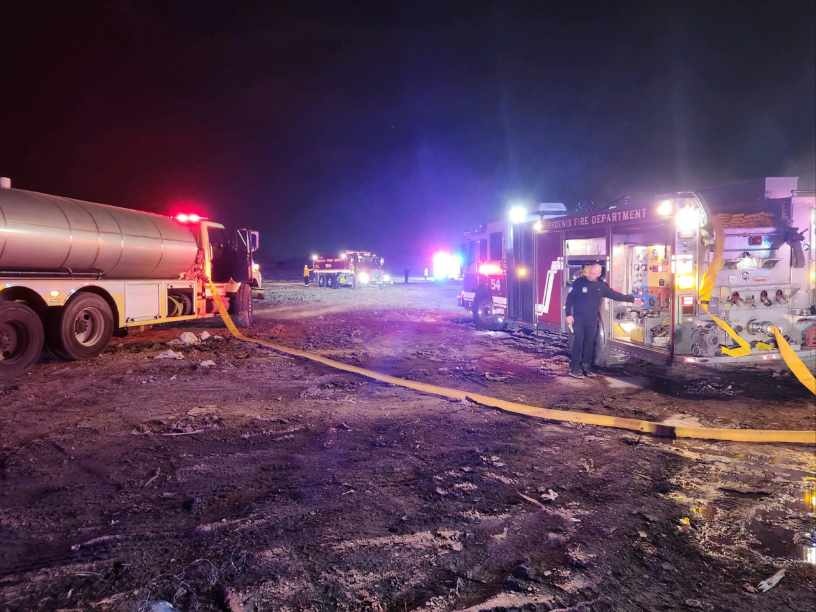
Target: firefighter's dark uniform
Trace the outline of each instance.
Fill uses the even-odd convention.
[[[595,343],[599,321],[599,308],[604,297],[615,301],[634,302],[634,296],[623,294],[613,290],[603,280],[591,281],[583,276],[575,280],[570,291],[567,296],[565,307],[566,315],[574,317],[574,334],[570,367],[572,373],[580,373],[586,371],[591,371],[594,361]]]

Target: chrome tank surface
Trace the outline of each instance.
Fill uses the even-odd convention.
[[[198,249],[194,230],[197,226],[186,226],[162,215],[16,189],[0,189],[0,272],[26,270],[42,272],[69,270],[76,272],[97,272],[106,278],[125,279],[139,278],[152,279],[176,279],[194,264]]]

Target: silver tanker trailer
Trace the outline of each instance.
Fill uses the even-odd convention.
[[[0,178],[0,379],[14,377],[37,360],[45,345],[59,357],[72,360],[96,357],[115,334],[122,335],[129,328],[217,316],[208,280],[212,280],[239,325],[250,325],[252,312],[251,285],[258,272],[252,257],[258,246],[258,232],[244,229],[229,233],[224,226],[187,212],[173,217],[12,188],[9,178]]]

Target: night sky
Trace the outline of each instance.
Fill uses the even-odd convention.
[[[157,211],[196,208],[218,220],[257,227],[263,232],[263,258],[301,257],[316,249],[371,248],[396,261],[459,242],[463,231],[501,214],[510,199],[605,202],[628,192],[686,189],[759,176],[794,174],[814,185],[816,2],[684,2],[612,3],[568,8],[565,2],[298,3],[156,2],[119,0],[103,3],[8,3],[0,16],[0,175],[11,176],[18,187]]]

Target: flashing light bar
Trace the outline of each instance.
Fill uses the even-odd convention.
[[[195,213],[178,213],[175,217],[176,221],[183,223],[197,223],[204,219],[204,218],[199,215]]]
[[[461,278],[462,258],[457,254],[451,253],[444,251],[437,251],[432,258],[432,273],[434,280],[444,280]]]

